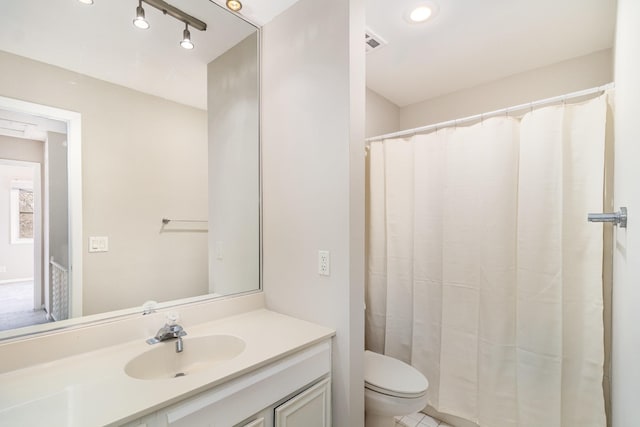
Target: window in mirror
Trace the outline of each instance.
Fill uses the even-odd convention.
[[[11,197],[11,219],[12,243],[32,243],[34,234],[34,202],[33,185],[31,182],[19,181],[12,182]]]

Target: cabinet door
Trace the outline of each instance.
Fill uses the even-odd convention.
[[[265,419],[263,418],[259,418],[259,419],[252,421],[247,424],[246,424],[242,427],[265,427]]]
[[[297,395],[275,409],[275,427],[331,427],[330,388],[330,380],[326,379]]]

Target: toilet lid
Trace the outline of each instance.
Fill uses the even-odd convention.
[[[426,378],[417,370],[411,366],[399,360],[366,350],[364,358],[365,362],[364,367],[365,387],[371,390],[384,394],[399,397],[419,397],[425,394],[429,384]]]

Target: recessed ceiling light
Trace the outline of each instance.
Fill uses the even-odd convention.
[[[412,10],[409,16],[410,20],[417,23],[425,21],[431,17],[432,11],[430,7],[426,6],[419,6]]]
[[[92,0],[78,0],[80,3],[88,5],[91,5],[95,2]]]
[[[438,6],[433,2],[429,1],[427,2],[422,2],[415,4],[411,8],[407,9],[404,15],[405,19],[410,23],[422,23],[434,17],[438,11]]]
[[[238,0],[227,0],[226,3],[227,7],[231,10],[235,12],[237,12],[242,9],[242,3]]]

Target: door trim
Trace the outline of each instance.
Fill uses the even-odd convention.
[[[67,144],[69,216],[69,274],[71,294],[70,299],[70,310],[69,317],[82,317],[82,249],[83,245],[82,232],[82,179],[81,148],[81,113],[0,96],[0,108],[64,122],[67,124]]]

